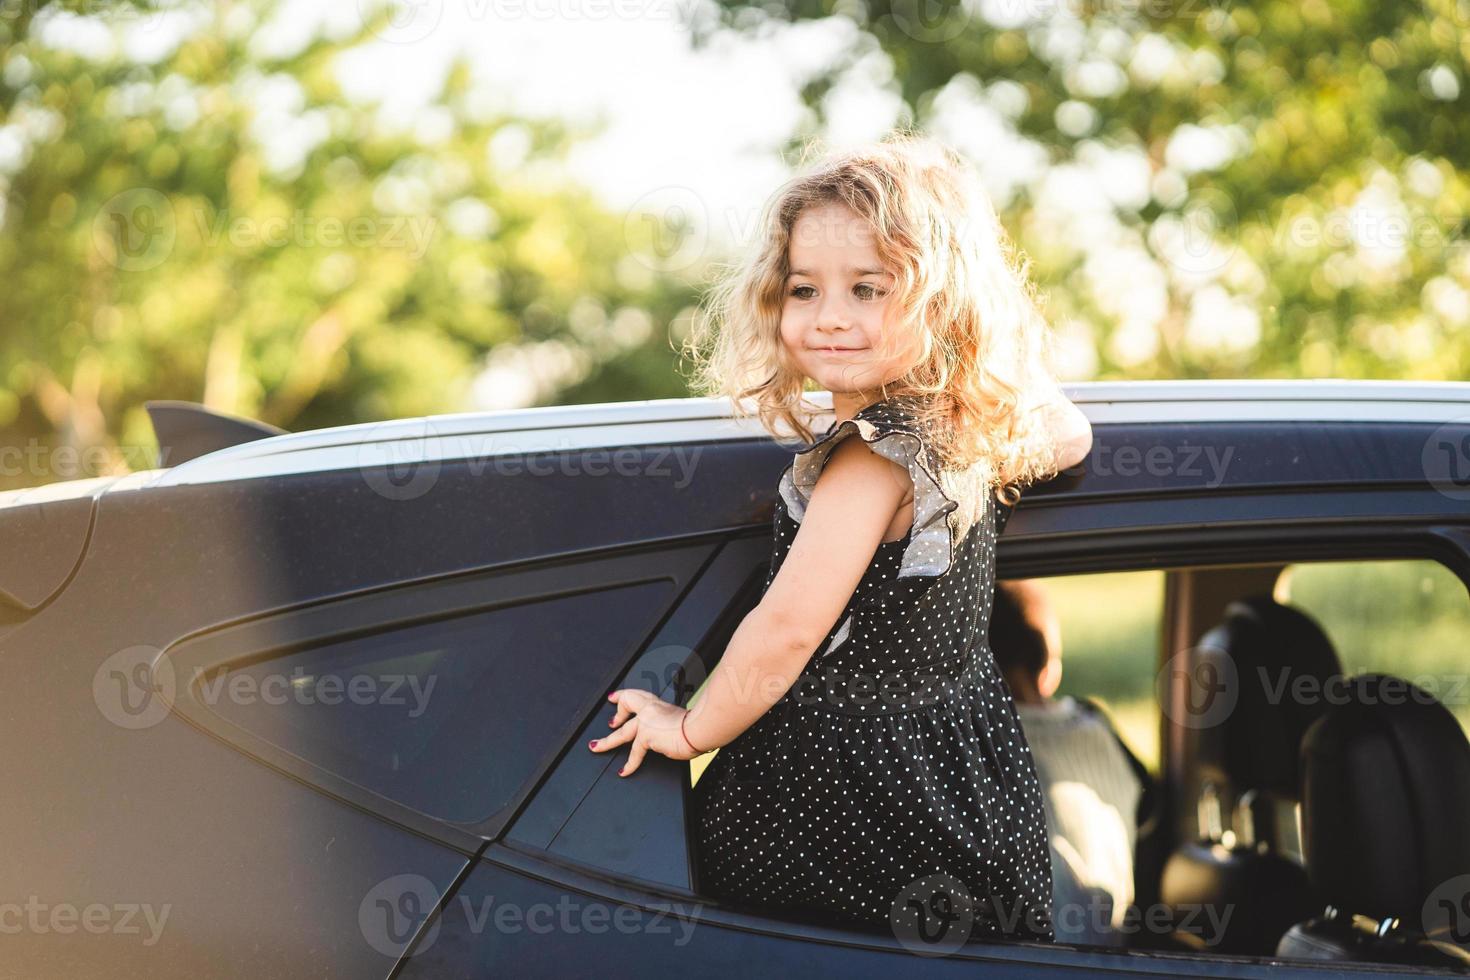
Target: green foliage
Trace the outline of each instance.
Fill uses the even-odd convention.
[[[1470,252],[1465,246],[1470,189],[1463,167],[1470,144],[1470,6],[1462,0],[1384,3],[1277,0],[1248,5],[1179,0],[1126,3],[1035,3],[998,0],[810,0],[781,6],[755,0],[717,0],[720,16],[697,25],[701,44],[722,26],[760,34],[787,22],[829,21],[849,27],[850,47],[806,83],[812,132],[827,118],[827,95],[850,77],[876,80],[902,98],[901,124],[938,132],[987,164],[1007,148],[975,133],[974,118],[952,110],[989,103],[1039,159],[1038,182],[1067,164],[1112,165],[1112,176],[1063,200],[1070,215],[1041,214],[1036,183],[997,203],[1050,299],[1049,315],[1096,362],[1083,369],[1091,377],[1330,377],[1460,379],[1470,374]],[[1198,167],[1189,162],[1191,144],[1219,157]],[[1105,213],[1112,226],[1100,234],[1094,207]]]
[[[469,387],[490,351],[549,344],[565,346],[572,366],[596,377],[603,362],[633,366],[616,398],[638,397],[646,377],[673,378],[675,355],[664,326],[691,302],[691,287],[641,265],[622,219],[560,176],[559,167],[580,133],[552,122],[530,122],[482,110],[461,62],[411,132],[387,128],[376,108],[344,97],[331,70],[337,55],[373,38],[369,29],[343,40],[317,36],[291,54],[264,54],[255,37],[276,6],[261,2],[189,5],[199,19],[177,47],[152,64],[118,55],[86,57],[46,41],[45,21],[69,6],[120,38],[142,15],[125,4],[30,4],[0,27],[0,148],[20,146],[8,170],[0,152],[0,326],[0,443],[40,448],[29,465],[0,472],[0,489],[151,466],[156,449],[141,403],[150,399],[185,399],[293,429],[467,409]],[[541,401],[562,401],[561,389],[582,379],[575,371],[546,377],[532,389]],[[79,448],[93,465],[68,471],[59,447]]]
[[[275,0],[170,3],[153,0],[28,0],[0,14],[0,446],[25,446],[32,464],[0,467],[0,489],[151,465],[155,448],[141,405],[147,399],[185,399],[296,429],[468,408],[471,385],[513,384],[541,404],[684,395],[677,337],[716,254],[672,267],[667,230],[612,214],[562,177],[561,165],[582,131],[484,110],[461,63],[410,131],[385,127],[376,108],[347,99],[333,76],[337,56],[372,40],[375,23],[351,37],[316,36],[286,53],[256,42],[276,11]],[[809,0],[783,5],[722,0],[693,25],[697,46],[721,26],[754,33],[788,22],[831,20],[851,25],[849,46],[803,83],[811,128],[789,135],[792,150],[825,119],[831,94],[853,76],[875,79],[902,97],[901,123],[931,129],[1002,172],[1016,164],[1001,153],[1027,153],[1016,189],[996,195],[1003,219],[1031,258],[1077,377],[1466,377],[1470,370],[1470,251],[1463,246],[1470,189],[1460,165],[1469,142],[1466,0],[1382,4],[1273,1],[1246,7],[1168,0],[1131,4],[1020,4],[979,0]],[[152,60],[128,55],[116,40],[155,8],[193,17],[181,43]],[[82,55],[53,42],[56,23],[78,13],[113,37],[113,53]],[[1109,173],[1049,203],[1042,183],[1082,171]],[[1002,149],[975,124],[977,110],[1021,141]],[[60,447],[91,454],[80,471],[56,463]]]
[[[1153,687],[1158,669],[1164,594],[1164,574],[1161,570],[1054,577],[1043,581],[1062,632],[1062,676],[1057,694],[1097,698],[1109,708],[1127,744],[1144,763],[1157,771],[1159,756],[1159,712]]]
[[[1346,674],[1351,675],[1371,671],[1390,673],[1413,681],[1417,676],[1439,696],[1450,692],[1444,678],[1467,677],[1461,644],[1470,627],[1470,600],[1465,585],[1446,567],[1432,560],[1331,562],[1291,565],[1284,574],[1291,604],[1309,613],[1332,639]],[[1470,688],[1456,693],[1454,698],[1470,707]]]

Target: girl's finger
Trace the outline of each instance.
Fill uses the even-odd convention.
[[[632,774],[640,765],[647,750],[646,739],[635,739],[632,744],[627,762],[619,773],[620,776],[627,776]]]
[[[615,728],[622,724],[632,713],[625,698],[627,691],[617,691],[612,696],[616,703],[616,708],[615,713],[610,723],[611,727]]]
[[[643,704],[640,695],[647,693],[637,689],[623,689],[612,693],[611,697],[616,703],[617,709],[610,725],[615,728],[622,724],[631,715],[636,714]]]
[[[628,724],[612,732],[606,737],[592,741],[589,745],[589,749],[594,752],[602,752],[623,744],[633,739],[638,731],[637,718]]]

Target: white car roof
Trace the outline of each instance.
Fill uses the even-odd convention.
[[[447,414],[340,426],[272,436],[230,447],[167,468],[146,470],[107,480],[104,493],[374,466],[489,457],[503,454],[771,438],[754,418],[734,419],[726,398],[673,398],[665,399]],[[1470,422],[1470,382],[1412,382],[1325,379],[1317,380],[1191,380],[1063,383],[1063,390],[1095,424],[1165,422],[1276,421],[1357,421]],[[77,480],[75,488],[50,487],[0,493],[0,505],[23,502],[19,497],[45,492],[47,499],[95,492],[96,480]],[[830,392],[809,393],[806,398],[823,411],[813,422],[820,431],[830,420]]]

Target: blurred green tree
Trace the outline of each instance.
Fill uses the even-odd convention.
[[[560,161],[582,133],[553,122],[522,120],[482,109],[462,60],[408,133],[382,124],[377,107],[345,98],[332,69],[336,56],[374,38],[375,20],[350,37],[306,37],[294,51],[270,53],[257,37],[277,7],[271,0],[173,5],[161,12],[145,4],[29,1],[0,16],[0,422],[0,445],[28,446],[27,464],[0,472],[0,489],[151,467],[157,450],[142,402],[181,398],[292,429],[469,409],[472,383],[509,404],[682,395],[669,325],[694,299],[691,285],[664,271],[649,236],[560,175]],[[178,39],[153,58],[130,55],[139,32]]]
[[[1209,0],[797,0],[780,5],[750,0],[717,0],[695,24],[696,47],[726,29],[759,36],[789,30],[825,35],[838,51],[804,81],[809,125],[794,138],[801,141],[834,119],[881,114],[885,92],[898,107],[895,123],[935,132],[981,165],[1007,228],[1035,261],[1052,320],[1071,343],[1073,374],[1082,377],[1325,377],[1460,379],[1470,374],[1470,256],[1465,237],[1470,204],[1470,103],[1465,66],[1470,52],[1470,5],[1463,0],[1376,3],[1285,0],[1230,5]],[[868,92],[859,104],[843,93]]]

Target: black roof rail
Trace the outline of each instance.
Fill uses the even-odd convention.
[[[276,435],[287,434],[287,430],[256,420],[222,413],[193,402],[174,400],[154,400],[144,402],[159,446],[157,468],[173,466],[218,450]]]

